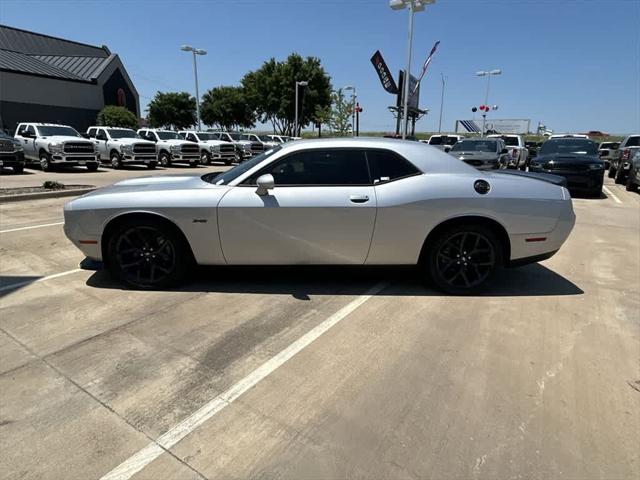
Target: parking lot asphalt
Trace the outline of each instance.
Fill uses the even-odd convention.
[[[640,197],[607,180],[606,198],[573,200],[578,223],[558,255],[542,263],[503,272],[492,289],[479,297],[450,297],[425,287],[413,269],[207,268],[194,273],[194,281],[177,290],[146,292],[124,290],[103,272],[77,270],[83,256],[63,237],[61,208],[67,198],[0,204],[0,478],[84,479],[321,478],[640,478]]]

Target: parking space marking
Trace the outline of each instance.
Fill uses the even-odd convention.
[[[59,225],[63,225],[65,221],[59,221],[59,222],[44,224],[29,226],[15,228],[3,230],[0,230],[0,234],[5,233],[20,231],[40,228]]]
[[[603,187],[602,187],[605,192],[608,195],[612,197],[616,203],[621,204],[622,204],[622,202],[610,189],[603,185]]]
[[[170,449],[192,432],[280,367],[371,298],[389,285],[382,281],[336,312],[236,383],[159,437],[155,442],[151,442],[108,473],[102,476],[100,480],[127,480],[140,471],[158,457],[166,450]]]
[[[79,268],[47,276],[33,280],[24,281],[2,286],[0,288],[0,292],[14,289],[31,284],[38,283],[68,275],[82,271],[83,270]]]

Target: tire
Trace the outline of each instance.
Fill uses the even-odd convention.
[[[189,162],[189,167],[192,168],[197,168],[199,164],[198,161],[192,161],[194,162]]]
[[[98,163],[89,163],[86,165],[86,169],[90,172],[94,172],[98,170]]]
[[[50,172],[54,170],[53,166],[51,163],[50,155],[46,152],[42,151],[39,156],[40,165],[43,172]]]
[[[113,169],[121,169],[122,167],[122,161],[119,153],[118,153],[114,151],[110,155],[110,164]]]
[[[209,153],[207,152],[202,152],[201,155],[200,159],[200,163],[204,165],[210,165],[211,163],[211,157]]]
[[[589,196],[595,198],[601,198],[602,196],[602,185],[599,186],[599,187],[589,192]]]
[[[616,171],[612,164],[608,171],[608,175],[607,173],[608,178],[614,178],[616,174]]]
[[[631,175],[629,175],[625,184],[625,190],[630,192],[634,192],[638,190],[638,185],[635,184],[632,179]]]
[[[614,180],[615,184],[624,184],[626,180],[626,174],[625,176],[624,171],[622,168],[618,168],[616,172],[615,178]]]
[[[502,244],[497,236],[490,228],[476,224],[461,224],[446,229],[441,232],[427,245],[428,253],[425,260],[428,277],[436,288],[446,293],[457,295],[467,295],[479,293],[487,287],[497,270],[504,265]]]
[[[171,167],[171,160],[170,155],[166,152],[161,152],[159,156],[159,162],[162,167],[166,168]]]
[[[227,158],[227,159],[224,160],[224,164],[228,166],[232,164],[233,162],[233,160]]]
[[[24,165],[20,164],[18,165],[14,165],[13,167],[13,171],[16,175],[17,174],[23,173],[24,169]]]
[[[175,286],[184,280],[189,269],[194,264],[188,245],[180,233],[173,227],[162,221],[151,218],[124,220],[117,226],[108,240],[107,248],[109,268],[113,276],[131,288],[145,290],[166,288]]]
[[[147,168],[151,170],[155,169],[157,166],[157,162],[149,162],[151,163],[147,164]]]

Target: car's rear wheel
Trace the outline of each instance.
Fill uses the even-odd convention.
[[[612,165],[609,167],[608,174],[608,178],[614,178],[616,174],[616,170]]]
[[[616,172],[614,182],[617,184],[624,184],[626,179],[626,176],[623,168],[618,168]]]
[[[140,221],[127,221],[120,224],[110,238],[108,245],[108,264],[114,276],[129,286],[138,289],[150,289],[171,287],[183,280],[192,262],[188,247],[179,233],[164,223],[150,218]]]
[[[429,251],[426,261],[428,274],[435,287],[447,293],[458,295],[466,295],[480,292],[486,287],[497,269],[503,265],[501,242],[492,230],[482,225],[467,224],[454,226],[441,232],[428,247]]]
[[[638,185],[636,185],[633,181],[631,174],[630,174],[627,179],[625,186],[625,190],[628,191],[633,192],[638,190]]]

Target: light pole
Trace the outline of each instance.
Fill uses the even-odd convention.
[[[198,82],[196,55],[205,55],[208,53],[202,49],[198,49],[188,45],[182,45],[180,50],[191,52],[193,53],[193,60],[195,83],[196,102],[197,124],[198,130],[201,130],[200,102]]]
[[[489,107],[488,106],[488,102],[490,85],[490,80],[491,76],[498,75],[502,73],[501,69],[496,69],[489,71],[479,71],[475,74],[480,77],[487,76],[487,85],[485,99],[484,104],[485,108]],[[488,109],[485,109],[482,114],[483,118],[482,127],[482,135],[484,138],[485,132],[486,116],[488,112]]]
[[[352,135],[355,136],[356,128],[355,118],[356,116],[356,101],[357,97],[356,88],[353,86],[350,85],[343,87],[343,90],[351,90],[352,92]]]
[[[404,121],[402,138],[406,140],[408,127],[408,107],[409,91],[411,60],[412,42],[413,26],[413,14],[424,10],[425,5],[436,3],[435,0],[389,0],[389,6],[395,10],[400,10],[408,7],[409,11],[408,36],[407,65],[404,75],[403,94],[403,107]]]
[[[438,132],[441,133],[441,129],[443,113],[444,92],[445,88],[445,78],[442,72],[441,74],[442,84],[441,103],[440,110],[439,125]]]
[[[304,87],[308,85],[308,81],[296,81],[295,86],[295,111],[294,132],[294,136],[298,136],[298,117],[299,119],[298,111],[298,104],[299,102],[298,97],[299,99],[298,90],[299,86],[303,86]]]

